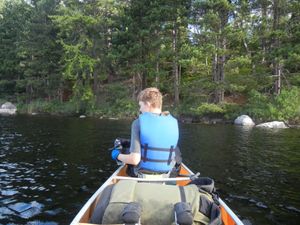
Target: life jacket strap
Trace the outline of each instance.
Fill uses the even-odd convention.
[[[147,156],[148,144],[146,144],[143,146],[144,152],[144,156],[142,158],[143,162],[146,162],[147,160]]]
[[[175,151],[174,147],[172,145],[171,148],[160,148],[149,146],[147,145],[149,144],[144,144],[146,145],[141,145],[141,146],[145,151],[145,149],[149,149],[155,151],[169,152],[171,149],[171,151]]]
[[[169,166],[172,160],[172,153],[175,152],[174,146],[171,146],[171,148],[159,148],[150,146],[149,147],[147,143],[143,145],[140,146],[144,149],[143,156],[141,158],[142,161],[144,162],[148,161],[151,162],[168,163]],[[169,152],[168,160],[163,160],[153,159],[147,158],[147,154],[148,150],[156,151]]]
[[[142,157],[140,158],[144,161],[143,162],[149,161],[147,162],[153,162],[164,163],[168,163],[169,161],[169,159],[167,160],[151,159],[146,157]]]
[[[143,144],[145,145],[141,145],[142,150],[143,149],[141,157],[141,160],[143,163],[150,162],[167,164],[169,166],[171,165],[173,152],[175,152],[175,149],[173,145],[169,148],[162,148],[149,146],[148,143]],[[148,154],[149,156],[149,151],[155,151],[168,153],[162,158],[160,157],[156,158],[155,155],[151,156],[151,158],[147,157]],[[149,169],[148,167],[147,169]]]
[[[170,165],[172,158],[172,154],[174,150],[174,148],[172,145],[169,151],[171,152],[169,152],[168,165]]]

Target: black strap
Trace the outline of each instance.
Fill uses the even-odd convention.
[[[181,202],[186,202],[186,196],[184,191],[184,187],[183,186],[179,186],[180,196],[181,198]]]
[[[175,149],[173,148],[160,148],[149,146],[148,145],[149,144],[145,144],[145,145],[141,145],[141,147],[145,149],[146,146],[147,145],[147,149],[153,150],[156,151],[160,151],[169,152],[170,150],[175,151]]]
[[[146,144],[143,146],[144,150],[144,156],[142,158],[143,162],[146,162],[148,160],[147,157],[148,144]]]
[[[147,161],[152,162],[167,163],[169,166],[172,160],[172,153],[175,152],[174,146],[171,146],[171,148],[163,148],[149,147],[147,143],[143,145],[140,146],[144,149],[144,153],[142,157],[141,158],[142,161],[145,162]],[[149,150],[160,151],[169,152],[168,160],[164,160],[152,159],[147,158],[147,151]]]
[[[142,158],[143,162],[147,162],[145,161],[150,162],[156,162],[165,163],[169,162],[169,160],[161,159],[151,159],[142,157],[141,160]]]
[[[147,168],[142,167],[139,169],[139,173],[140,172],[143,174],[155,175],[162,174],[166,174],[170,171],[168,170],[158,170],[160,171],[155,170],[151,170]]]
[[[169,151],[171,152],[169,152],[168,165],[170,165],[172,158],[172,154],[174,150],[174,148],[172,145]]]
[[[165,160],[153,159],[142,157],[140,158],[144,161],[143,162],[149,161],[147,162],[154,162],[165,163],[169,162],[169,160]]]

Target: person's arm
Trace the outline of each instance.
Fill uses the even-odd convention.
[[[137,119],[132,123],[131,130],[130,154],[119,154],[118,159],[119,160],[127,164],[138,165],[141,159],[141,154],[140,137],[140,133],[139,120]]]
[[[138,165],[140,161],[141,157],[140,153],[132,153],[128,154],[119,154],[117,158],[119,160],[125,163],[125,164]]]

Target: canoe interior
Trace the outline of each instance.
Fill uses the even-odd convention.
[[[100,193],[91,204],[88,208],[83,214],[79,221],[78,225],[93,225],[89,223],[89,220],[100,198]],[[221,206],[221,214],[222,220],[224,225],[234,225],[236,224],[234,220],[232,218],[227,212],[224,207]],[[191,171],[189,171],[186,167],[182,166],[181,167],[179,174],[182,176],[183,175],[191,175]],[[127,176],[126,171],[126,166],[124,166],[119,172],[117,175],[118,176]],[[176,185],[180,186],[184,186],[188,184],[191,181],[186,180],[184,181],[176,181]],[[111,180],[107,185],[115,183],[119,181],[115,179],[111,179]],[[118,224],[113,224],[116,225]]]

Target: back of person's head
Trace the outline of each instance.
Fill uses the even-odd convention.
[[[156,88],[154,87],[150,87],[145,89],[140,92],[137,98],[138,101],[147,102],[149,102],[153,108],[161,108],[162,106],[162,95],[160,91]]]

